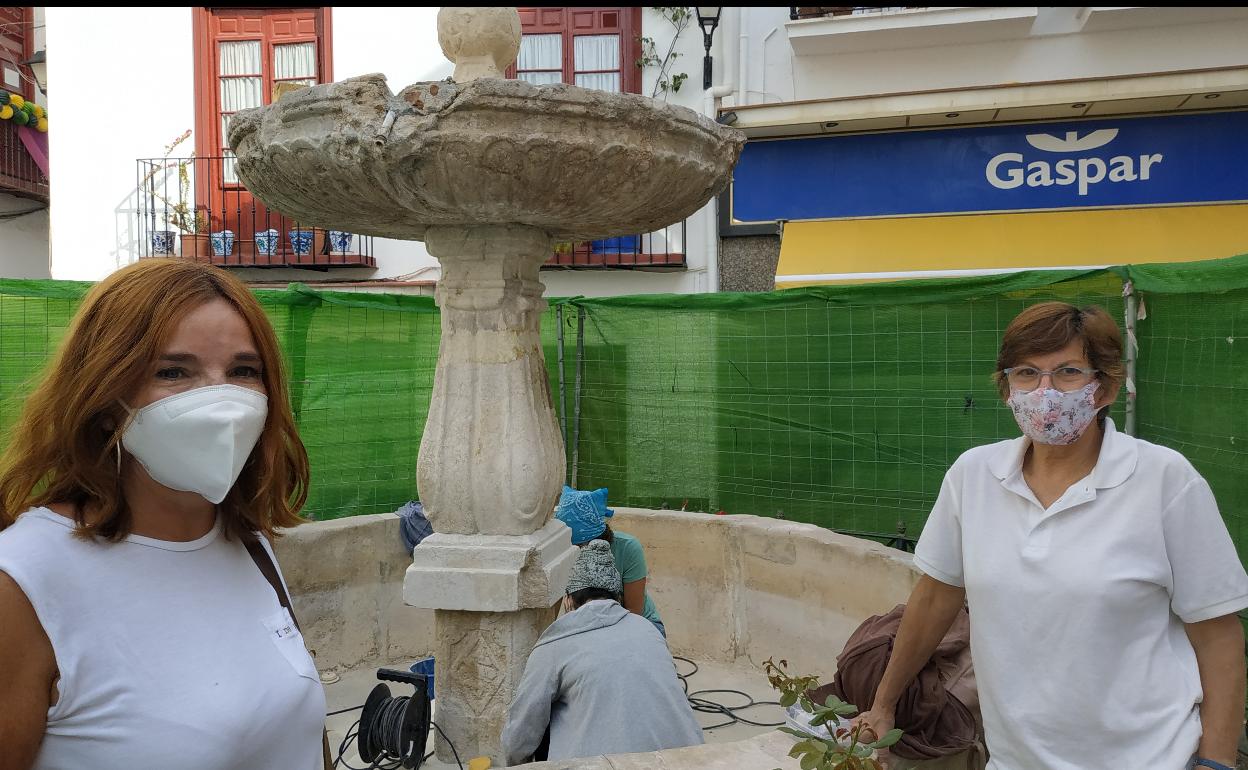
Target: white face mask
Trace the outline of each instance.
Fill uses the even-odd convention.
[[[232,385],[219,385],[199,388],[162,399],[132,413],[132,418],[123,435],[123,445],[142,465],[152,479],[170,489],[198,493],[212,503],[220,503],[230,491],[263,431],[267,415],[267,397],[252,390]]]

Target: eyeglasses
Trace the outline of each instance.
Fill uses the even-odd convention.
[[[1043,377],[1049,375],[1053,388],[1065,392],[1076,390],[1090,383],[1099,370],[1066,366],[1052,371],[1039,370],[1033,367],[1009,367],[1002,371],[1011,387],[1015,389],[1032,390],[1038,387]]]

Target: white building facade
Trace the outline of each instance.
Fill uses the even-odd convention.
[[[59,279],[95,280],[136,259],[167,253],[224,264],[254,284],[333,283],[336,288],[430,293],[439,268],[420,243],[317,232],[308,250],[297,248],[298,231],[313,228],[265,210],[234,178],[222,127],[232,111],[269,102],[285,88],[382,72],[395,93],[410,83],[443,79],[453,70],[436,41],[436,7],[231,8],[47,8],[49,78],[53,83],[51,142],[57,167],[52,196],[52,276]],[[655,9],[625,8],[521,8],[525,37],[519,76],[537,82],[575,82],[586,86],[643,93],[700,111],[709,109],[700,88],[702,37],[694,22],[676,36],[677,25]],[[561,247],[543,276],[551,296],[713,291],[716,265],[715,203],[660,233]],[[679,90],[654,88],[662,70],[657,64],[638,68],[642,38],[650,38],[659,57],[675,53],[666,75],[692,72]],[[219,234],[231,230],[232,244]]]
[[[1248,9],[1229,7],[723,7],[711,40],[712,84],[702,89],[703,35],[690,7],[674,21],[671,8],[520,8],[526,40],[514,76],[652,95],[734,125],[750,137],[731,189],[700,212],[660,233],[562,247],[542,274],[551,296],[706,292],[916,275],[952,275],[1006,269],[1201,259],[1248,252],[1244,222],[1248,155],[1234,144],[1248,129]],[[50,268],[1,245],[0,274],[94,280],[136,259],[164,252],[225,264],[254,284],[331,283],[341,289],[431,292],[439,267],[419,243],[327,233],[265,210],[233,179],[221,128],[233,110],[270,102],[284,88],[381,72],[393,90],[450,75],[436,38],[436,8],[109,8],[47,8],[50,144],[57,171],[51,182]],[[0,223],[0,245],[41,237],[46,212]]]
[[[722,288],[745,290],[914,276],[948,276],[1025,268],[1051,268],[1220,258],[1248,252],[1248,156],[1242,146],[1248,125],[1248,11],[1241,7],[823,7],[757,8],[728,8],[719,34],[725,66],[717,75],[718,112],[750,136],[730,192],[721,199]]]

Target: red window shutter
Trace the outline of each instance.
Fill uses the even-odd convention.
[[[33,100],[35,96],[35,87],[33,83],[33,74],[24,63],[33,53],[33,7],[0,7],[0,88],[17,94],[28,100]],[[16,85],[7,81],[16,74]]]
[[[332,80],[330,57],[330,12],[328,8],[195,8],[196,118],[196,151],[198,155],[219,155],[225,147],[225,138],[221,134],[221,71],[218,51],[220,42],[258,41],[261,48],[261,71],[253,74],[262,77],[261,96],[263,104],[271,104],[275,82],[299,80],[303,78],[276,77],[274,70],[275,46],[293,43],[311,43],[315,45],[316,65],[315,77],[308,78],[322,83]]]
[[[266,265],[271,264],[324,264],[331,258],[319,249],[325,242],[325,231],[315,230],[315,246],[310,254],[294,254],[286,239],[291,229],[312,229],[262,205],[236,178],[222,124],[222,116],[247,106],[272,104],[275,86],[284,82],[310,85],[332,81],[331,51],[332,33],[331,8],[196,8],[192,9],[194,25],[196,114],[194,175],[195,179],[194,208],[205,215],[210,231],[227,229],[235,234],[236,255],[223,258],[222,264]],[[274,254],[261,254],[255,245],[255,235],[266,229],[276,229],[283,243]],[[373,264],[369,256],[338,254],[340,264],[349,257],[357,260],[356,264]],[[240,79],[247,81],[230,87],[230,101],[226,105],[225,82]],[[245,43],[249,46],[221,52],[222,43]],[[298,47],[297,51],[282,51],[283,45]]]

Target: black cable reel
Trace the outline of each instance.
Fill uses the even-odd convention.
[[[376,685],[366,700],[359,723],[358,752],[361,759],[375,766],[388,761],[400,761],[401,767],[412,770],[421,766],[425,760],[424,751],[431,726],[431,706],[425,676],[407,671],[391,669],[378,669],[377,679],[412,685],[415,689],[415,695],[392,697],[390,688],[384,683]]]

